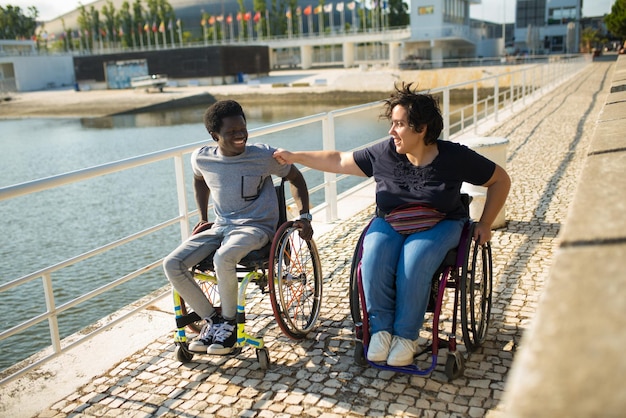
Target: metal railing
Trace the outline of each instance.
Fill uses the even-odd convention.
[[[46,308],[44,312],[0,332],[0,342],[47,321],[52,345],[45,352],[0,372],[0,385],[5,384],[135,314],[169,294],[165,290],[134,305],[123,314],[95,329],[67,343],[59,331],[58,315],[91,299],[160,267],[162,259],[156,260],[85,294],[73,295],[71,300],[61,304],[55,302],[55,290],[52,274],[79,262],[114,249],[124,244],[155,233],[171,226],[179,224],[181,240],[189,237],[190,219],[198,210],[190,210],[187,199],[187,189],[185,177],[184,157],[201,145],[204,141],[80,170],[7,187],[0,188],[0,202],[53,189],[67,184],[81,182],[97,177],[167,160],[173,160],[177,194],[178,215],[166,221],[89,251],[0,285],[0,294],[13,291],[17,288],[41,279]],[[505,111],[521,110],[530,98],[541,96],[578,73],[588,61],[583,57],[571,57],[563,60],[531,66],[508,73],[468,82],[430,90],[432,94],[440,95],[444,124],[443,138],[448,139],[472,132],[476,133],[481,124],[498,121]],[[319,148],[336,150],[335,121],[339,118],[364,112],[381,106],[380,101],[305,117],[250,130],[248,137],[252,138],[306,126],[318,129],[321,121],[322,144]],[[327,223],[337,219],[337,202],[342,197],[338,192],[338,183],[348,177],[325,172],[322,183],[309,185],[310,194],[324,189],[324,203]],[[472,91],[471,104],[451,110],[451,96]],[[361,148],[382,138],[366,138]],[[343,194],[351,193],[347,189]]]

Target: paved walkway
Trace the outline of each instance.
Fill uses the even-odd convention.
[[[509,139],[507,168],[513,181],[507,209],[508,226],[494,232],[494,299],[492,323],[486,343],[466,361],[465,377],[448,382],[441,365],[430,377],[409,376],[355,365],[353,361],[353,330],[347,294],[351,256],[358,236],[369,218],[371,207],[335,229],[332,238],[327,235],[318,241],[325,279],[324,300],[318,331],[302,342],[291,341],[282,335],[274,322],[268,297],[253,294],[248,302],[247,326],[266,340],[272,363],[269,371],[260,371],[253,349],[245,350],[236,357],[224,358],[196,356],[191,363],[181,364],[174,358],[173,327],[155,341],[118,364],[72,395],[49,406],[37,417],[92,416],[123,417],[176,416],[192,417],[213,416],[285,417],[298,416],[335,417],[400,415],[435,417],[464,417],[501,416],[504,406],[501,402],[507,376],[523,333],[532,320],[552,263],[560,229],[568,211],[595,124],[608,90],[607,82],[613,63],[599,62],[591,65],[580,74],[487,134]]]

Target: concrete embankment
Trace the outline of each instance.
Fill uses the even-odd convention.
[[[99,90],[77,91],[69,88],[44,91],[6,94],[0,102],[0,119],[39,117],[101,117],[110,115],[179,108],[213,103],[216,99],[235,98],[245,105],[257,105],[271,103],[287,103],[295,101],[320,102],[344,107],[381,100],[389,96],[396,82],[412,82],[423,90],[475,80],[520,69],[521,65],[488,67],[401,71],[382,68],[365,70],[356,69],[316,69],[304,71],[275,71],[266,76],[255,78],[248,83],[225,85],[203,85],[199,81],[180,83],[175,87],[166,87],[163,93],[138,90]],[[500,83],[505,87],[510,81],[510,77],[503,77]]]
[[[626,393],[622,379],[626,372],[626,363],[623,352],[626,345],[626,276],[621,262],[626,259],[626,135],[626,56],[621,55],[612,71],[603,76],[601,90],[592,92],[592,104],[602,106],[593,135],[584,155],[582,169],[564,225],[559,235],[559,243],[554,252],[554,260],[536,313],[522,341],[505,390],[503,417],[623,417],[626,410]],[[569,128],[562,123],[555,126],[554,135],[560,139],[564,128],[581,130],[587,118],[594,114],[589,107],[580,120],[571,119]],[[569,139],[568,154],[562,156],[562,165],[569,165],[575,157],[581,136],[575,135]],[[554,175],[550,181],[554,185],[567,180]],[[544,148],[544,152],[553,154],[552,148]]]

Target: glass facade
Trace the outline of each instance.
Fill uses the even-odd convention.
[[[469,5],[466,0],[443,0],[443,21],[447,23],[451,23],[464,25],[468,22],[469,16]]]
[[[545,25],[546,0],[517,0],[516,5],[516,27],[520,28],[524,28],[529,26],[540,27]]]

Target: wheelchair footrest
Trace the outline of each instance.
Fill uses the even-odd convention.
[[[182,316],[176,318],[176,324],[177,328],[183,328],[188,325],[194,322],[198,321],[202,319],[197,313],[193,312],[192,313]]]

